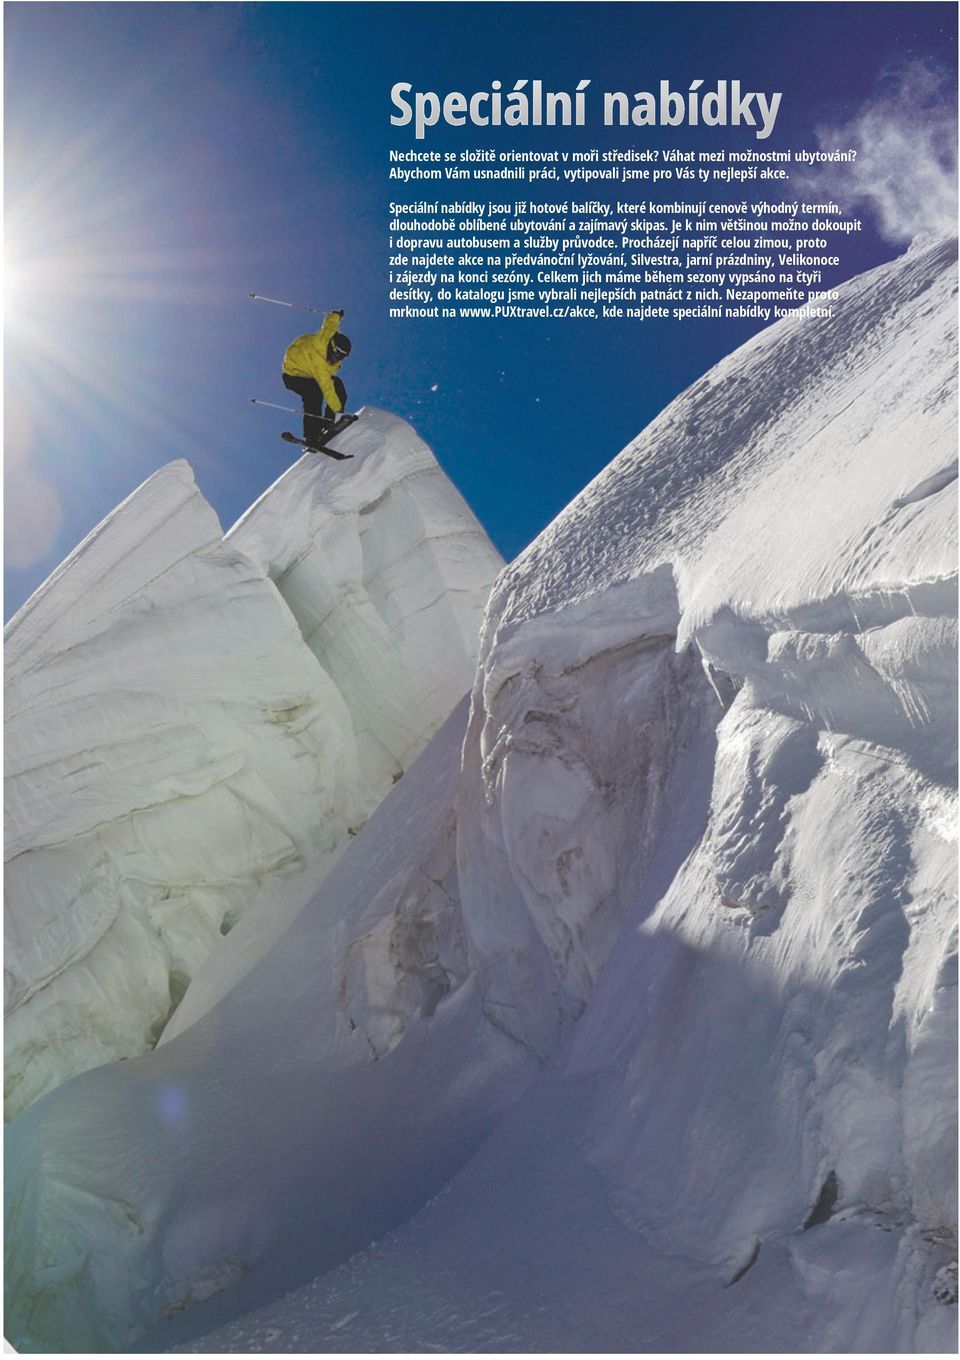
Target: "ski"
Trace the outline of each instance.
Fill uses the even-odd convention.
[[[324,444],[318,445],[307,445],[306,441],[290,432],[284,431],[281,435],[282,440],[302,446],[308,452],[321,452],[336,460],[343,460],[354,457],[352,455],[343,453],[333,449]]]
[[[336,460],[345,460],[355,455],[343,453],[330,447],[325,441],[336,436],[358,419],[357,415],[343,414],[330,427],[325,436],[324,442],[317,445],[311,445],[305,440],[288,431],[282,432],[281,438],[288,442],[297,444],[309,451],[321,452]]]

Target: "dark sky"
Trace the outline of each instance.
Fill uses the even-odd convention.
[[[169,4],[8,3],[4,8],[6,114],[6,610],[9,615],[103,516],[164,462],[185,456],[226,528],[292,460],[279,435],[293,418],[248,405],[249,395],[288,402],[278,377],[284,347],[311,318],[247,299],[251,291],[323,307],[343,307],[355,352],[344,369],[352,408],[369,402],[412,420],[508,558],[516,554],[670,399],[755,330],[755,322],[397,321],[386,316],[387,204],[430,195],[387,180],[389,148],[586,148],[621,146],[815,148],[818,128],[844,128],[867,101],[879,101],[896,125],[905,69],[930,76],[919,107],[904,111],[901,126],[927,148],[930,123],[953,108],[956,65],[954,4],[371,3]],[[416,144],[411,130],[390,127],[390,88],[401,79],[422,90],[471,92],[524,77],[563,91],[588,78],[597,101],[584,129],[437,128]],[[775,132],[763,143],[748,129],[606,129],[597,112],[600,91],[656,89],[661,78],[682,90],[694,80],[738,79],[749,89],[784,92]],[[870,208],[859,206],[868,228],[845,249],[842,278],[892,257],[905,247],[878,234]],[[541,197],[563,199],[570,192],[553,185]]]

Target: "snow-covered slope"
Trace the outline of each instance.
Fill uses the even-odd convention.
[[[461,825],[461,858],[470,857],[463,907],[473,937],[482,941],[493,912],[543,946],[556,984],[575,1007],[606,955],[610,932],[593,937],[623,879],[612,889],[605,835],[579,834],[586,815],[598,816],[621,857],[631,837],[614,830],[601,798],[619,814],[637,779],[663,767],[648,757],[678,703],[672,678],[691,643],[728,714],[721,728],[716,860],[720,896],[738,902],[741,921],[769,907],[764,933],[785,906],[786,885],[771,882],[788,799],[842,759],[820,749],[823,741],[889,748],[936,789],[956,781],[956,452],[954,244],[941,241],[847,284],[833,318],[820,324],[787,318],[729,356],[664,411],[502,574],[489,609],[466,756],[472,775],[461,788],[472,809]],[[614,734],[610,711],[619,696],[624,715],[635,701],[630,682],[663,644],[678,653],[657,691],[663,718]],[[486,967],[513,966],[495,934]],[[543,1013],[545,990],[531,991],[527,1018]],[[637,834],[654,830],[649,817],[632,817]]]
[[[956,1247],[954,1125],[955,424],[955,244],[936,241],[844,286],[830,322],[786,319],[738,350],[668,408],[500,578],[489,608],[461,760],[462,709],[375,813],[275,948],[192,1026],[145,1058],[83,1075],[24,1112],[8,1134],[8,1325],[23,1348],[121,1347],[145,1328],[157,1348],[206,1333],[210,1350],[948,1350],[953,1342]]]
[[[550,1030],[561,1007],[576,1009],[607,954],[611,924],[627,923],[552,1082],[556,1140],[594,1173],[601,1232],[633,1232],[637,1268],[648,1256],[697,1263],[717,1290],[755,1261],[758,1272],[737,1302],[710,1304],[700,1326],[677,1291],[665,1325],[653,1291],[638,1305],[625,1290],[582,1345],[633,1349],[656,1332],[656,1348],[707,1348],[719,1313],[731,1313],[725,1346],[740,1350],[770,1288],[782,1296],[763,1323],[761,1349],[950,1348],[955,1320],[936,1298],[956,1249],[956,242],[932,243],[846,286],[834,318],[822,326],[787,319],[729,357],[662,414],[501,577],[489,609],[466,755],[459,851],[462,910],[476,965],[507,997],[499,1022],[519,1039]],[[699,826],[670,796],[662,813],[653,794],[663,767],[656,740],[682,706],[703,704],[693,677],[677,676],[691,650],[714,687],[710,736],[669,740],[674,776],[685,749],[709,795]],[[476,1181],[466,1174],[462,1202],[451,1195],[430,1222],[439,1253],[445,1251],[438,1216],[464,1248],[465,1274],[502,1249],[495,1276],[501,1286],[521,1254],[504,1228],[481,1242],[468,1230]],[[562,1217],[539,1191],[523,1217],[528,1235],[560,1256],[550,1296],[572,1314],[590,1291],[577,1285],[577,1241],[555,1246]],[[544,1150],[536,1098],[506,1140],[513,1176],[536,1187]],[[652,645],[667,635],[678,656],[638,715],[635,688]],[[518,986],[517,954],[537,957],[553,988]],[[540,1345],[562,1345],[564,1324],[537,1329]],[[638,876],[645,842],[653,845],[652,869]],[[896,1244],[877,1251],[882,1229]]]
[[[260,1276],[244,1279],[257,1262],[268,1284],[303,1279],[335,1263],[408,1216],[469,1156],[528,1078],[531,1064],[510,1040],[482,1023],[477,984],[465,984],[464,942],[458,922],[453,802],[466,707],[464,702],[366,826],[271,952],[211,1011],[177,1038],[139,1059],[86,1073],[37,1102],[7,1128],[8,1326],[25,1347],[48,1343],[67,1350],[126,1348],[144,1327],[194,1307],[237,1281],[254,1291],[266,1287]],[[379,1063],[365,1033],[370,1012],[399,1039],[391,1062]],[[63,1270],[37,1269],[53,1252]]]
[[[500,560],[462,499],[408,425],[369,409],[352,432],[353,463],[307,454],[272,487],[226,538],[182,461],[160,470],[104,521],[16,615],[6,636],[6,974],[7,1112],[13,1115],[65,1077],[111,1059],[136,1056],[152,1044],[210,951],[230,977],[249,967],[307,898],[332,861],[448,714],[472,681],[482,609]],[[245,916],[236,940],[222,939]]]

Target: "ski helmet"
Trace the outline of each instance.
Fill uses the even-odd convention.
[[[344,334],[336,332],[329,343],[328,354],[332,361],[338,362],[349,355],[352,347],[349,338]]]

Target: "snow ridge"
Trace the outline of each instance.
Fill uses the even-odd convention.
[[[360,459],[336,467],[321,455],[307,455],[277,482],[225,538],[183,461],[162,468],[98,526],[18,613],[7,629],[6,893],[7,1117],[77,1071],[151,1048],[208,955],[219,956],[206,997],[218,995],[266,949],[471,683],[480,614],[500,560],[432,454],[405,423],[371,409],[352,433]],[[194,1019],[204,1004],[196,992],[189,1005]],[[237,940],[223,940],[244,917]]]

